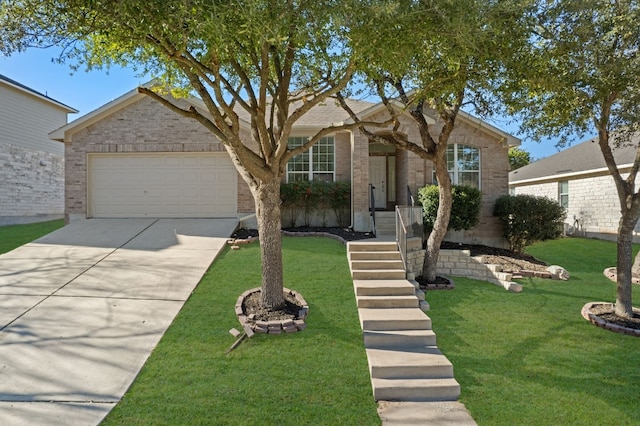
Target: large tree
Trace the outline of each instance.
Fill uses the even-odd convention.
[[[531,156],[529,152],[518,147],[511,147],[508,152],[509,158],[510,170],[512,171],[525,166],[531,163]]]
[[[636,179],[640,164],[640,138],[633,137],[640,129],[640,79],[637,74],[640,69],[640,5],[638,1],[630,0],[601,1],[597,0],[558,0],[552,2],[540,1],[532,20],[530,43],[511,66],[512,76],[506,83],[506,101],[511,107],[511,112],[520,112],[524,121],[524,129],[537,138],[562,135],[564,140],[576,133],[597,132],[599,147],[615,184],[620,204],[620,216],[617,241],[617,293],[615,307],[616,314],[623,317],[633,316],[631,279],[633,230],[640,216],[640,192],[636,187]],[[620,172],[614,160],[613,149],[626,144],[637,146],[635,158],[628,174]]]
[[[436,266],[442,241],[448,229],[452,205],[452,186],[446,158],[447,147],[461,108],[466,107],[481,115],[491,115],[495,106],[493,93],[494,85],[503,71],[503,58],[511,54],[517,44],[523,41],[519,23],[525,5],[522,1],[457,0],[442,2],[426,2],[400,1],[387,4],[385,8],[377,9],[362,18],[364,23],[351,36],[367,56],[358,69],[364,80],[382,100],[392,118],[403,112],[407,113],[417,129],[418,137],[413,141],[395,125],[392,132],[379,133],[362,125],[362,131],[372,140],[395,145],[433,163],[439,190],[439,205],[433,229],[428,238],[425,258],[421,276],[429,282],[436,281]],[[435,125],[428,117],[436,117]]]
[[[137,1],[75,0],[10,0],[0,2],[0,51],[6,54],[32,47],[63,46],[63,58],[80,67],[107,67],[114,64],[132,67],[159,77],[176,95],[181,87],[183,94],[195,95],[203,101],[207,109],[185,108],[169,94],[143,88],[139,89],[177,113],[199,122],[223,143],[239,173],[248,185],[253,196],[261,241],[262,269],[262,304],[268,308],[277,308],[284,305],[280,223],[280,184],[288,159],[307,150],[323,136],[350,127],[346,125],[330,126],[314,134],[300,147],[289,149],[288,140],[295,123],[315,106],[347,87],[354,71],[355,56],[346,33],[345,16],[350,9],[348,2],[317,0],[288,1],[274,0],[246,0],[235,2],[211,0],[141,0]],[[243,134],[242,117],[250,123],[250,131]]]

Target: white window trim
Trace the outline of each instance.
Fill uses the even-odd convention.
[[[335,136],[331,135],[322,137],[333,141],[333,172],[319,171],[315,172],[313,168],[313,150],[317,147],[317,143],[310,147],[310,149],[306,152],[308,153],[309,163],[308,180],[313,181],[314,173],[323,174],[332,174],[332,181],[335,182],[336,180],[336,149]],[[286,182],[289,183],[289,174],[304,174],[304,172],[289,171],[289,166],[287,163],[286,174]],[[290,136],[290,138],[298,138],[309,139],[309,136]],[[289,160],[290,162],[293,158]]]
[[[478,177],[478,189],[482,191],[482,176],[481,172],[482,166],[482,149],[479,147],[473,145],[461,143],[454,143],[447,146],[448,147],[453,147],[454,157],[454,170],[448,170],[453,185],[458,185],[458,175],[459,171],[457,166],[458,164],[458,146],[468,146],[478,150],[478,171],[477,169]],[[433,172],[433,182],[436,183],[435,170]],[[476,172],[476,170],[462,170],[462,172]]]
[[[569,181],[567,180],[561,180],[563,181],[558,181],[558,201],[561,206],[567,210],[568,210],[569,206]],[[566,192],[562,192],[562,183],[563,183],[566,182]],[[566,206],[563,206],[562,201],[562,197],[566,195]]]

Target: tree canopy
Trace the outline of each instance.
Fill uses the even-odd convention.
[[[522,149],[518,147],[511,147],[508,153],[509,157],[510,169],[512,171],[525,166],[531,162],[531,157],[529,152]]]
[[[253,194],[262,245],[262,301],[267,308],[284,305],[280,227],[279,185],[289,159],[307,150],[324,135],[351,128],[345,124],[329,126],[310,136],[302,146],[290,149],[288,141],[294,123],[316,106],[346,87],[352,79],[357,58],[349,37],[347,22],[354,5],[350,1],[312,0],[295,1],[247,0],[230,2],[203,0],[147,0],[143,1],[71,0],[8,0],[0,3],[0,51],[9,54],[31,47],[63,46],[63,53],[59,60],[71,63],[73,67],[104,68],[117,63],[159,77],[159,89],[168,88],[170,94],[160,90],[138,89],[175,112],[199,122],[223,143],[236,167]],[[204,102],[206,110],[181,106],[172,96],[196,95]]]
[[[432,161],[440,190],[437,216],[429,237],[422,275],[428,281],[436,280],[435,270],[440,244],[446,233],[452,208],[452,187],[446,160],[446,148],[461,108],[468,106],[480,115],[489,115],[496,110],[495,86],[503,77],[505,59],[517,51],[526,40],[525,27],[518,25],[527,7],[526,2],[510,1],[461,0],[450,2],[428,2],[396,1],[367,12],[359,18],[362,24],[352,26],[351,37],[363,60],[356,64],[364,83],[381,99],[391,117],[405,111],[418,130],[419,138],[410,139],[397,122],[393,132],[381,134],[363,127],[363,132],[372,140],[392,144],[401,149],[410,151],[424,159]],[[430,122],[427,116],[434,117],[437,123]]]
[[[637,73],[640,68],[639,50],[640,46],[640,4],[633,0],[619,0],[608,2],[593,0],[557,0],[552,2],[540,1],[531,17],[530,43],[526,44],[509,67],[510,75],[505,81],[502,94],[510,112],[520,114],[524,124],[523,129],[535,138],[560,135],[565,142],[573,133],[583,134],[594,129],[597,133],[599,146],[616,187],[621,209],[621,217],[618,229],[618,258],[617,262],[618,282],[616,313],[621,316],[632,316],[631,292],[632,236],[634,228],[640,217],[640,192],[636,191],[636,178],[640,165],[640,147],[631,136],[640,130],[640,80]],[[627,144],[638,145],[630,172],[625,175],[617,168],[612,151],[614,147]]]

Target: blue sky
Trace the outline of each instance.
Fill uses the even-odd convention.
[[[55,49],[31,49],[7,58],[0,55],[0,73],[73,108],[80,112],[69,116],[70,121],[94,110],[140,85],[147,82],[150,78],[138,77],[132,70],[120,68],[114,68],[108,71],[100,71],[96,70],[88,72],[81,70],[72,73],[70,66],[52,62],[52,58],[58,56]],[[552,155],[558,151],[555,147],[555,142],[549,141],[538,143],[523,139],[522,148],[529,152],[534,159],[538,159]],[[517,133],[517,126],[508,124],[506,120],[495,120],[491,124],[521,138]]]

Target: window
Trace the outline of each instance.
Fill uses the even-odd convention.
[[[287,182],[302,181],[310,181],[314,180],[321,181],[330,182],[334,181],[335,173],[335,160],[334,137],[323,137],[308,151],[300,154],[290,159],[287,165]],[[306,137],[290,137],[288,143],[290,149],[301,146],[309,139]]]
[[[446,156],[447,166],[451,180],[454,185],[465,185],[477,188],[480,188],[480,149],[472,146],[460,144],[449,144],[447,148]],[[434,181],[436,183],[435,170],[433,176]]]
[[[569,203],[569,190],[568,181],[559,181],[558,184],[558,200],[560,204],[563,208],[568,209]]]

